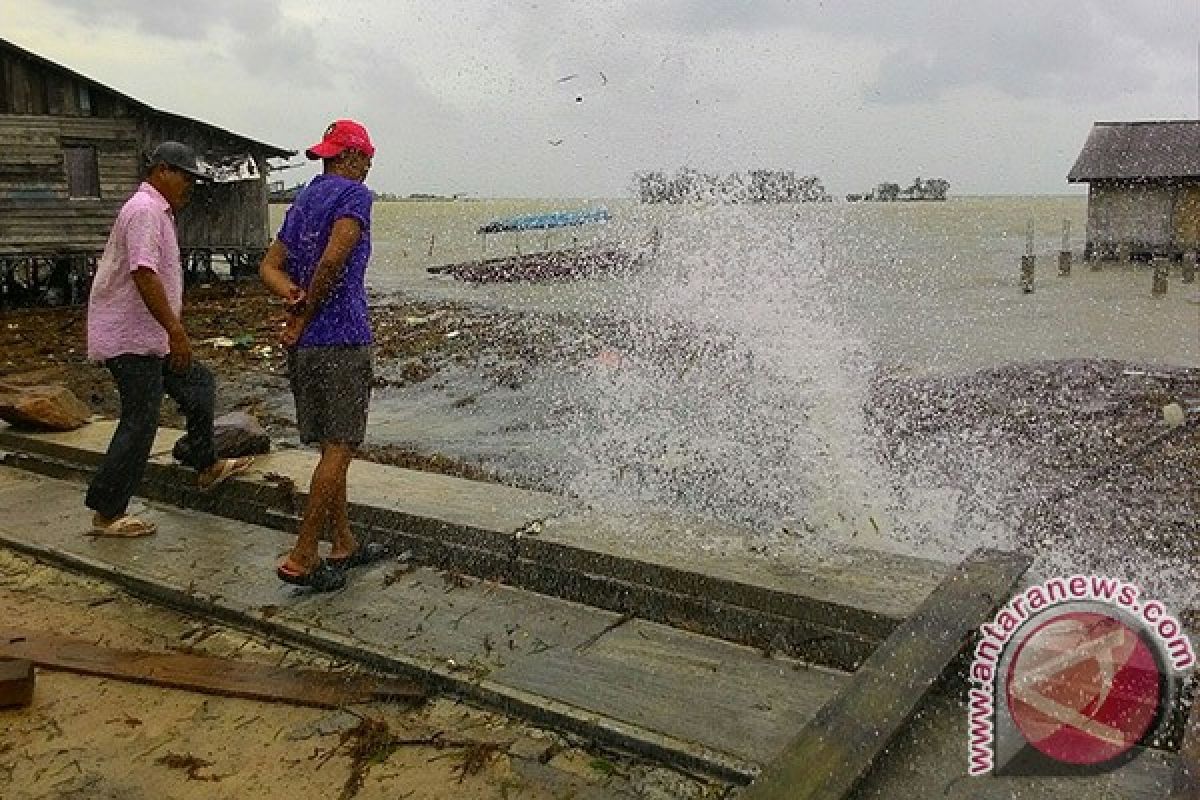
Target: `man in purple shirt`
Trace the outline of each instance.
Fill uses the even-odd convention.
[[[323,160],[323,170],[297,196],[259,268],[266,287],[285,300],[290,313],[281,338],[288,349],[289,374],[302,442],[320,446],[320,457],[311,479],[308,499],[295,546],[276,571],[282,581],[326,592],[345,585],[344,569],[369,563],[387,555],[383,547],[373,543],[358,544],[349,525],[347,501],[347,472],[354,453],[364,440],[372,376],[371,334],[364,277],[371,250],[371,193],[364,184],[375,150],[364,126],[345,118],[329,125],[321,142],[306,150],[307,158]],[[333,543],[328,558],[320,558],[317,544],[325,531]]]
[[[188,421],[184,462],[198,471],[198,485],[205,490],[250,467],[253,459],[216,459],[213,435],[215,381],[211,371],[193,359],[190,341],[182,322],[183,276],[174,215],[187,204],[196,180],[206,175],[193,150],[180,142],[165,141],[152,152],[148,176],[119,212],[97,267],[89,299],[87,323],[88,359],[105,363],[117,383],[121,408],[119,422],[99,469],[88,487],[86,505],[93,510],[93,535],[131,537],[154,534],[155,524],[126,513],[131,497],[142,478],[158,425],[163,393],[174,399]]]

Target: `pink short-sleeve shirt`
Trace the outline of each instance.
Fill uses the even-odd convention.
[[[99,361],[126,354],[166,356],[170,351],[167,332],[151,314],[132,279],[132,272],[139,268],[149,268],[159,275],[169,304],[177,316],[182,310],[183,278],[175,221],[168,202],[158,190],[144,181],[119,212],[96,270],[88,305],[87,330],[88,358]]]

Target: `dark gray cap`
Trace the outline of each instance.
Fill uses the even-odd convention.
[[[209,177],[208,166],[198,158],[194,150],[190,147],[180,142],[167,140],[157,146],[151,155],[150,162],[151,167],[157,164],[165,164],[179,169],[190,174],[199,179],[205,179]]]

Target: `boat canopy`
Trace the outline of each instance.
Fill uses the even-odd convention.
[[[524,215],[494,220],[480,227],[477,232],[481,234],[530,230],[545,230],[594,223],[606,222],[611,218],[606,208],[593,209],[572,211],[562,211]]]

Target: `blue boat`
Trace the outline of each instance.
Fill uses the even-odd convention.
[[[478,228],[478,233],[483,234],[532,230],[547,230],[609,221],[610,215],[606,208],[601,208],[573,211],[564,211],[530,214],[494,220]]]

